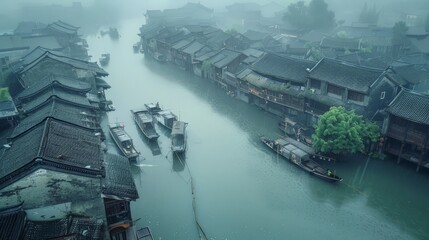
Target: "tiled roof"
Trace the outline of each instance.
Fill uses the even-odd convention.
[[[244,55],[249,56],[255,57],[257,58],[261,57],[264,53],[265,52],[260,50],[249,48],[248,49],[241,51]]]
[[[18,75],[24,73],[33,67],[46,58],[49,58],[69,65],[75,68],[80,69],[91,71],[101,76],[107,76],[108,74],[104,69],[100,68],[96,62],[89,62],[81,60],[68,57],[47,50],[39,49],[37,51],[30,55],[25,56],[23,60],[27,64],[23,65],[17,71]],[[32,58],[30,60],[24,59],[28,57]]]
[[[192,43],[193,39],[189,38],[181,40],[180,41],[176,43],[171,47],[174,49],[182,49],[188,46]]]
[[[409,90],[403,89],[395,98],[389,105],[386,110],[390,113],[394,115],[408,120],[414,122],[429,125],[429,96],[424,94],[419,93]]]
[[[424,71],[418,68],[418,66],[414,65],[404,65],[400,66],[392,66],[390,67],[396,75],[401,78],[410,83],[415,84],[426,81],[429,81],[429,71]]]
[[[61,76],[49,74],[45,77],[34,83],[28,87],[18,94],[16,98],[20,99],[24,99],[28,97],[31,97],[47,88],[53,86],[79,92],[87,92],[91,90],[91,86],[90,84],[80,80],[71,78],[65,76]]]
[[[218,54],[214,56],[210,59],[209,60],[215,67],[220,68],[227,66],[230,63],[236,59],[241,55],[241,53],[226,49],[222,49]]]
[[[40,153],[41,157],[47,160],[80,168],[97,170],[101,171],[103,167],[102,160],[102,155],[99,137],[94,134],[94,131],[57,121],[52,120],[47,122],[47,134],[44,136],[43,143]]]
[[[315,62],[311,61],[282,56],[270,53],[268,53],[258,61],[251,66],[252,70],[266,76],[272,76],[281,80],[297,82],[301,83],[305,83],[307,78],[307,69],[312,68],[315,64]]]
[[[54,97],[62,100],[82,107],[95,109],[95,107],[94,106],[90,104],[89,99],[84,96],[76,94],[71,93],[54,86],[54,87],[47,89],[46,90],[39,93],[36,98],[28,102],[23,102],[22,107],[25,113],[26,112],[32,111],[36,108],[39,107],[45,103],[45,102]]]
[[[326,37],[324,38],[323,38],[320,44],[320,46],[326,48],[343,49],[354,50],[358,50],[360,46],[360,40],[358,39],[339,38],[337,37]]]
[[[249,40],[254,41],[261,41],[267,37],[268,36],[270,36],[270,34],[261,32],[253,31],[254,30],[249,30],[245,32],[244,31],[243,36],[244,36],[248,38]]]
[[[99,137],[94,134],[94,131],[54,119],[48,119],[43,122],[35,126],[31,129],[11,139],[12,145],[4,151],[0,159],[0,179],[5,178],[3,181],[8,180],[7,176],[27,165],[35,162],[37,163],[36,159],[41,159],[46,166],[52,164],[57,168],[63,168],[78,173],[82,173],[94,175],[99,175],[103,173],[102,155]]]
[[[195,42],[191,42],[193,43],[189,45],[181,51],[185,52],[183,53],[187,53],[191,55],[192,55],[203,48],[206,47],[206,46],[202,44],[197,41],[193,41]]]
[[[77,34],[77,30],[80,28],[71,25],[67,23],[61,21],[57,21],[57,22],[52,23],[48,25],[48,28],[53,30],[55,31],[62,32],[68,34]]]
[[[9,148],[5,149],[0,158],[0,179],[10,174],[24,166],[34,160],[34,159],[39,153],[40,142],[42,138],[44,131],[44,124],[39,124],[32,129],[31,133],[23,135],[13,141],[13,145]],[[25,151],[22,150],[25,149]]]
[[[27,221],[24,234],[24,239],[63,239],[96,240],[102,240],[104,235],[104,224],[103,220],[94,218],[80,217],[69,216],[62,219],[47,221]]]
[[[309,78],[315,79],[327,82],[332,84],[350,89],[355,91],[362,92],[366,93],[371,85],[382,75],[383,71],[379,69],[374,69],[355,65],[327,58],[324,58],[317,63],[310,71],[308,75]]]
[[[0,235],[2,239],[20,239],[23,231],[24,230],[26,215],[25,211],[22,209],[22,205],[17,205],[19,206],[13,206],[9,208],[0,209]]]
[[[97,87],[102,87],[100,88],[108,89],[112,87],[103,79],[99,78],[95,78],[95,82]]]
[[[92,109],[80,107],[73,105],[67,104],[67,103],[57,99],[49,99],[48,102],[36,111],[32,113],[28,116],[21,120],[14,130],[11,136],[12,138],[30,129],[41,122],[50,117],[67,122],[80,126],[92,129],[98,128],[96,122],[93,120],[96,119],[95,111]]]
[[[133,178],[130,168],[129,160],[126,158],[121,156],[110,154],[106,154],[105,159],[106,175],[103,179],[103,186],[102,193],[107,197],[111,196],[122,199],[134,200],[138,198],[138,194]]]

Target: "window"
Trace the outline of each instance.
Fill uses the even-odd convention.
[[[327,88],[328,93],[334,94],[335,95],[342,96],[344,90],[343,88],[332,85],[328,85],[328,90]]]
[[[385,91],[381,92],[380,98],[381,100],[385,98]]]
[[[321,87],[321,82],[317,80],[312,80],[314,79],[310,80],[310,88],[313,89],[320,89]]]
[[[358,93],[359,92],[349,91],[348,94],[348,100],[350,100],[358,102],[363,102],[364,100],[364,94]]]

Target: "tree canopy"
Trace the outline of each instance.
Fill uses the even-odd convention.
[[[290,4],[287,9],[283,17],[283,19],[296,27],[300,29],[308,30],[319,29],[325,29],[332,28],[335,24],[335,16],[334,12],[328,9],[328,6],[324,0],[312,0],[307,7],[304,1],[299,1],[295,3]]]
[[[376,142],[379,137],[379,127],[375,124],[364,120],[362,116],[358,115],[352,111],[348,111],[343,107],[331,107],[330,110],[322,115],[317,123],[315,132],[312,136],[313,146],[317,151],[334,153],[336,154],[344,152],[350,153],[363,152],[365,151],[365,145],[372,142]]]
[[[366,2],[359,16],[359,22],[364,23],[373,24],[371,25],[376,25],[378,22],[380,11],[377,11],[375,4],[374,4],[372,8],[370,9],[367,8],[367,5]]]
[[[401,46],[405,45],[407,41],[406,34],[408,30],[408,28],[405,22],[403,21],[398,21],[400,22],[396,22],[392,29],[392,35],[393,33],[392,40],[393,44],[396,45],[401,45]]]

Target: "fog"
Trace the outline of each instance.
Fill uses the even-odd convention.
[[[60,18],[74,24],[84,27],[89,24],[95,24],[99,21],[103,23],[109,22],[115,22],[118,18],[140,16],[147,10],[174,8],[180,7],[188,2],[198,2],[218,12],[226,11],[225,6],[230,5],[235,2],[240,3],[252,2],[248,0],[225,1],[199,0],[201,1],[178,0],[108,0],[87,0],[83,1],[69,0],[56,1],[52,0],[3,0],[2,8],[0,8],[1,28],[14,28],[19,21],[33,21],[48,22],[56,20]],[[366,1],[344,0],[326,0],[329,9],[333,10],[337,21],[342,21],[347,23],[356,21],[365,3],[370,7],[375,6],[380,13],[380,19],[379,24],[384,25],[391,25],[403,15],[407,13],[423,13],[429,9],[429,4],[427,0],[414,0],[410,1],[402,0],[384,0]],[[268,0],[257,0],[253,2],[263,5],[273,2],[282,5],[286,8],[290,4],[298,1],[286,0],[280,0],[276,1]]]

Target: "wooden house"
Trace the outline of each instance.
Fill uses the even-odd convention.
[[[307,82],[307,69],[313,67],[315,62],[268,53],[259,60],[249,67],[252,71],[245,76],[240,76],[243,81],[247,82],[249,92],[252,98],[251,102],[275,114],[283,117],[285,115],[297,120],[304,120],[304,94]]]
[[[356,65],[327,58],[323,58],[312,68],[308,70],[308,74],[307,91],[305,91],[305,110],[307,114],[307,125],[312,126],[317,122],[319,116],[329,110],[330,106],[343,106],[349,110],[353,110],[369,119],[373,117],[376,112],[386,107],[396,95],[398,91],[398,85],[388,77],[385,71]]]
[[[37,212],[56,212],[54,217],[46,214],[47,219],[57,219],[66,217],[67,213],[78,214],[101,219],[105,223],[105,213],[99,209],[104,209],[104,204],[101,198],[101,180],[104,175],[103,157],[100,145],[100,139],[92,130],[50,118],[35,125],[10,139],[8,147],[2,150],[0,159],[3,165],[0,177],[0,194],[12,193],[6,198],[0,198],[0,206],[6,206],[24,202],[23,207],[32,218],[41,217]],[[35,182],[39,184],[30,184]]]
[[[134,231],[130,231],[133,227],[133,220],[131,214],[130,201],[134,201],[138,198],[138,194],[131,172],[128,159],[121,156],[110,154],[106,154],[105,161],[106,169],[106,174],[102,181],[102,195],[105,207],[108,230],[112,239],[134,239]]]
[[[402,89],[386,109],[387,114],[384,121],[382,132],[385,138],[384,147],[385,152],[396,157],[398,163],[402,160],[406,160],[417,164],[417,171],[422,167],[429,168],[429,156],[428,152],[429,146],[429,96],[406,89]]]

